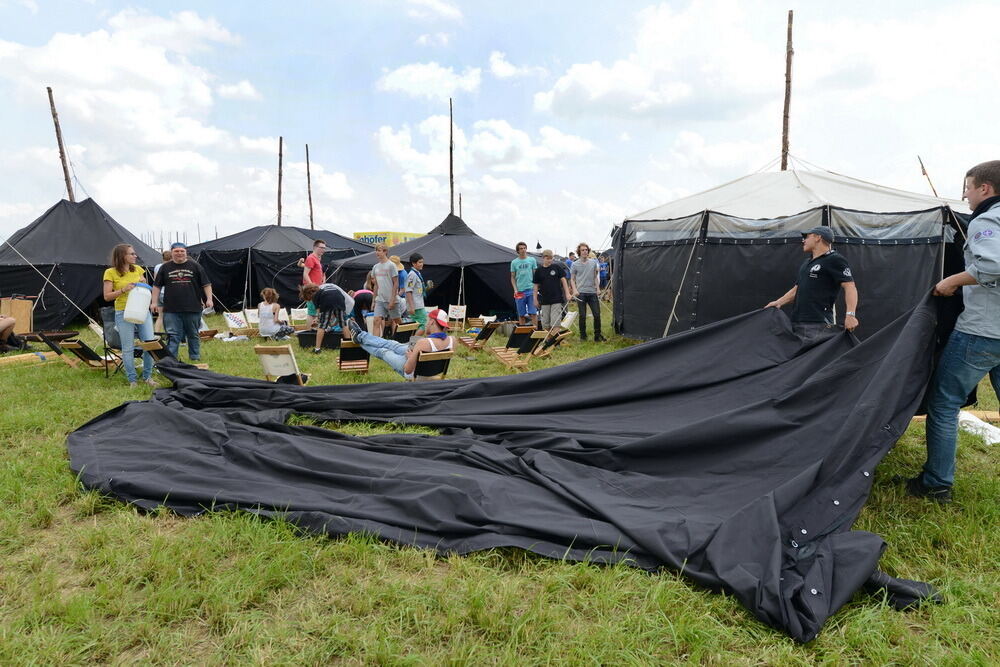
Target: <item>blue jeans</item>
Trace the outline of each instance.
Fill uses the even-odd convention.
[[[411,379],[403,370],[409,345],[375,336],[366,332],[359,332],[354,335],[354,340],[372,355],[382,360],[405,379]]]
[[[187,340],[189,359],[193,362],[200,360],[200,338],[198,332],[201,321],[201,312],[164,312],[164,327],[168,335],[167,349],[175,359],[179,359],[178,351],[180,343],[183,339]]]
[[[137,382],[137,374],[135,366],[134,350],[136,337],[143,341],[150,341],[155,339],[153,328],[153,322],[151,313],[147,312],[145,321],[141,324],[135,324],[124,320],[124,310],[115,310],[115,326],[119,333],[121,340],[121,348],[124,368],[127,380],[131,382]],[[153,360],[149,352],[143,352],[143,381],[151,377],[153,366]]]
[[[926,487],[951,487],[954,481],[959,411],[972,391],[988,373],[995,389],[1000,385],[1000,340],[970,334],[955,330],[951,335],[943,351],[929,388],[927,404],[926,438],[928,454],[923,470],[922,481]]]

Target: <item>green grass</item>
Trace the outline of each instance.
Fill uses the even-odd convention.
[[[363,534],[335,540],[304,535],[286,523],[231,512],[184,520],[166,512],[147,514],[80,488],[68,467],[64,436],[85,421],[122,402],[147,398],[149,389],[128,390],[124,379],[50,362],[0,370],[0,663],[58,664],[107,663],[291,664],[346,663],[624,663],[801,664],[866,662],[884,664],[1000,664],[1000,514],[1000,469],[996,448],[962,435],[955,505],[942,507],[907,497],[888,479],[918,470],[923,454],[923,426],[915,423],[877,471],[873,494],[857,525],[880,534],[890,543],[881,564],[893,575],[934,582],[946,594],[947,603],[902,614],[863,594],[833,617],[817,640],[803,647],[754,620],[734,599],[700,590],[673,573],[651,575],[622,566],[606,567],[545,560],[517,550],[494,550],[468,556],[442,558],[423,550],[385,545]],[[215,370],[259,378],[251,344],[212,342],[205,345],[203,357]],[[377,360],[368,378],[337,375],[334,353],[298,355],[301,367],[318,383],[400,381]],[[463,352],[450,371],[457,378],[503,373],[500,364]],[[614,336],[609,344],[577,344],[532,367],[548,366],[630,344]],[[403,430],[428,434],[431,430],[378,424],[325,425],[358,434]],[[984,386],[982,407],[996,408],[996,398]]]

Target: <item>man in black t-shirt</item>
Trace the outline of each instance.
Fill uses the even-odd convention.
[[[567,271],[563,262],[553,262],[554,255],[553,251],[547,249],[542,251],[542,266],[535,269],[533,276],[535,307],[539,310],[542,327],[547,330],[552,328],[561,318],[564,305],[570,300],[567,278]]]
[[[164,293],[163,312],[164,326],[168,336],[167,349],[174,358],[178,358],[180,341],[186,338],[189,357],[192,363],[200,360],[200,338],[198,333],[203,309],[213,308],[212,287],[202,267],[196,262],[188,258],[186,245],[182,243],[174,243],[171,247],[171,261],[163,263],[154,279],[154,286],[150,309],[155,310],[161,290],[169,286]]]
[[[850,267],[844,257],[832,249],[833,235],[830,227],[818,226],[802,234],[802,250],[812,255],[800,266],[796,285],[779,299],[768,303],[765,307],[781,307],[794,301],[792,316],[793,331],[804,340],[809,340],[824,333],[831,332],[835,326],[833,307],[840,288],[844,289],[846,310],[842,326],[852,332],[859,324],[856,314],[858,295]]]

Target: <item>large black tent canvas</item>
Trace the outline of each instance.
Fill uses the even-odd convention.
[[[112,247],[120,243],[130,243],[137,253],[139,264],[150,269],[161,261],[160,253],[147,245],[116,221],[91,198],[78,202],[60,201],[30,224],[11,235],[6,243],[0,244],[0,296],[38,295],[33,316],[35,330],[62,329],[79,314],[76,305],[85,310],[102,294],[102,275],[110,263]]]
[[[877,572],[885,542],[876,534],[851,528],[875,481],[874,469],[907,427],[931,373],[937,315],[929,299],[861,344],[847,332],[805,345],[792,332],[788,317],[776,309],[760,310],[698,329],[555,368],[515,376],[419,383],[300,387],[214,374],[170,361],[159,366],[175,386],[157,391],[149,402],[128,402],[81,427],[67,438],[71,465],[84,485],[147,509],[163,505],[185,515],[233,509],[281,517],[317,534],[372,533],[390,541],[458,554],[495,547],[520,547],[548,557],[595,562],[623,561],[646,569],[670,568],[709,588],[734,594],[757,618],[803,642],[815,637],[827,619],[861,588],[880,579],[893,592],[905,583]],[[392,422],[441,428],[441,436],[400,433],[362,437],[286,422],[293,412],[322,420]],[[172,432],[171,438],[135,439],[137,431]],[[916,599],[930,590],[910,581]]]
[[[256,305],[261,290],[270,286],[278,291],[280,304],[292,308],[300,302],[297,292],[302,279],[302,270],[296,263],[311,252],[314,240],[324,240],[329,248],[323,256],[322,263],[327,273],[337,260],[372,251],[369,245],[326,230],[273,225],[255,227],[221,238],[191,246],[188,251],[202,265],[213,285],[213,292],[220,308],[226,310],[235,310]]]
[[[412,253],[420,253],[426,261],[422,276],[436,285],[425,298],[428,306],[447,307],[454,304],[466,303],[470,315],[488,314],[492,312],[508,313],[514,311],[513,295],[510,280],[510,262],[517,256],[513,250],[480,237],[458,216],[449,214],[443,221],[424,236],[390,247],[390,254],[399,256],[401,261],[408,264]],[[364,284],[367,274],[378,260],[373,252],[342,261],[333,276],[333,281],[345,289],[358,289]]]
[[[751,175],[627,218],[615,246],[614,321],[616,331],[635,338],[649,338],[718,321],[760,307],[786,293],[795,283],[798,268],[805,258],[801,248],[801,233],[818,225],[830,226],[835,236],[834,248],[848,259],[860,294],[857,336],[866,338],[914,306],[941,276],[946,258],[961,258],[960,244],[951,243],[958,228],[960,202],[891,189],[826,171],[789,171]],[[839,323],[845,310],[842,295],[837,305]]]

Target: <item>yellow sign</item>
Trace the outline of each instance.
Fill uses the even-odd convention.
[[[411,240],[424,236],[426,234],[392,231],[375,231],[371,232],[354,232],[352,237],[356,240],[373,245],[380,243],[384,243],[390,247]]]

